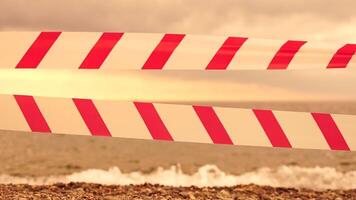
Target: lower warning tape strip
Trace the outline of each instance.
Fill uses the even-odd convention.
[[[207,143],[218,144],[227,144],[251,146],[338,150],[356,150],[356,125],[356,115],[331,114],[250,109],[203,106],[196,106],[155,103],[81,99],[75,98],[59,98],[37,97],[18,95],[0,95],[0,129],[5,130],[24,131],[36,133],[40,132],[69,134],[117,137],[128,138]]]

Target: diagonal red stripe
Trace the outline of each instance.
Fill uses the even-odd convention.
[[[91,99],[79,99],[73,98],[73,101],[76,106],[86,125],[90,131],[92,135],[97,136],[111,136],[111,135],[105,123],[101,117],[100,114]]]
[[[194,109],[213,142],[213,143],[218,144],[233,144],[233,143],[223,125],[219,119],[213,108],[209,106],[193,106]]]
[[[41,32],[37,38],[33,43],[19,62],[15,68],[33,68],[31,69],[37,68],[40,63],[51,47],[57,39],[61,33],[59,32]],[[29,126],[33,132],[43,132],[50,133],[51,131],[37,104],[36,104],[35,100],[32,96],[18,95],[13,95],[22,112]]]
[[[36,103],[33,97],[32,96],[18,95],[14,95],[15,99],[23,114],[32,132],[52,133],[39,108]]]
[[[183,39],[185,35],[183,34],[165,34],[161,41],[160,42],[153,51],[143,66],[142,69],[162,69],[165,64],[166,63],[173,52]]]
[[[152,103],[134,102],[134,104],[139,113],[144,121],[153,139],[158,140],[166,140],[173,141],[173,139],[168,130],[161,119],[153,104]]]
[[[217,144],[233,144],[233,143],[224,127],[214,110],[211,106],[193,106],[194,109],[213,142]],[[229,64],[236,53],[248,38],[232,37],[228,37],[209,63],[206,68],[206,70],[226,70]]]
[[[82,69],[99,69],[106,59],[114,47],[121,38],[124,33],[114,33],[104,32],[93,47],[88,54],[82,63],[79,68]],[[101,136],[111,136],[111,134],[92,100],[88,99],[73,99],[74,103],[75,103],[77,108],[86,124],[92,135]]]
[[[277,52],[274,57],[271,61],[268,67],[268,69],[286,69],[291,61],[299,50],[306,42],[307,41],[295,41],[289,40],[281,46],[281,47]]]
[[[233,144],[233,143],[223,125],[219,119],[212,106],[193,106],[194,109],[213,142],[217,144]],[[229,64],[233,58],[236,53],[245,42],[248,38],[232,37],[228,37],[209,63],[206,68],[206,70],[226,70]]]
[[[165,34],[160,42],[153,51],[142,67],[143,70],[152,70],[157,69],[161,70],[164,66],[175,49],[183,39],[185,35],[177,34]],[[134,102],[136,108],[140,114],[145,123],[153,138],[157,140],[167,140],[174,141],[168,130],[165,126],[153,104],[152,103]]]
[[[223,44],[216,53],[212,59],[207,66],[206,69],[216,70],[221,69],[226,69],[236,53],[244,43],[247,39],[248,38],[232,37],[228,37]]]
[[[273,147],[286,147],[291,148],[291,145],[289,141],[281,127],[276,118],[271,110],[263,110],[253,109],[253,111],[255,115],[265,132],[271,143]]]
[[[345,45],[339,49],[338,50],[333,56],[328,65],[327,68],[346,68],[349,62],[352,58],[353,56],[356,52],[356,44],[347,44]]]
[[[37,38],[33,43],[19,62],[16,67],[17,68],[36,68],[40,63],[51,47],[57,39],[61,33],[62,32],[41,32]]]
[[[124,33],[112,33],[106,32],[104,33],[103,33],[86,57],[79,68],[84,69],[98,69],[103,63],[112,50],[116,44],[121,38],[123,34]]]
[[[343,136],[332,117],[330,114],[322,113],[311,113],[313,117],[320,129],[329,146],[332,150],[350,150]]]

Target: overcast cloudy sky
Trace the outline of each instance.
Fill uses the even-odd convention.
[[[356,0],[344,0],[340,1],[330,0],[240,0],[130,0],[62,0],[58,1],[42,0],[29,1],[25,0],[0,0],[0,30],[53,30],[76,31],[119,31],[142,32],[177,32],[186,33],[239,35],[266,38],[309,39],[335,40],[356,41],[356,11]]]
[[[0,31],[7,31],[22,30],[45,31],[57,30],[64,31],[96,31],[157,32],[228,35],[268,38],[337,41],[356,42],[356,0],[337,1],[333,0],[207,0],[104,0],[62,0],[58,1],[42,0],[0,0]],[[352,92],[355,86],[356,74],[342,71],[325,73],[306,71],[308,72],[288,72],[288,76],[267,75],[266,72],[256,72],[237,77],[231,75],[232,79],[225,78],[218,83],[227,84],[234,84],[234,91],[236,99],[255,100],[261,101],[286,99],[291,100],[296,99],[303,100],[304,97],[327,100],[335,99],[356,100],[356,93]],[[188,78],[193,81],[199,79],[212,82],[212,77],[206,80],[202,77],[189,74]],[[204,83],[204,87],[215,86],[218,81],[214,79],[215,83]],[[170,84],[173,78],[177,78],[176,74],[169,79]],[[224,91],[219,88],[214,91]],[[187,84],[184,88],[189,88]]]

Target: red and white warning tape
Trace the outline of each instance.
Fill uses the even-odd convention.
[[[0,129],[51,133],[86,134],[135,138],[149,138],[164,140],[263,146],[342,150],[356,149],[356,141],[353,126],[356,116],[348,115],[341,115],[263,110],[253,110],[233,108],[214,108],[210,106],[197,106],[171,105],[134,102],[96,101],[87,99],[74,99],[37,97],[18,95],[10,96],[2,95],[0,99]],[[200,70],[253,69],[299,69],[348,68],[356,67],[356,58],[352,56],[356,53],[356,44],[322,44],[297,41],[264,40],[236,37],[217,37],[174,34],[97,33],[67,33],[53,32],[31,33],[14,33],[2,32],[0,36],[0,68],[21,68],[106,69],[196,69]]]
[[[225,69],[229,70],[248,69],[305,69],[340,68],[351,68],[356,67],[356,58],[352,58],[356,51],[356,44],[311,42],[292,40],[268,40],[240,37],[208,36],[176,34],[157,34],[123,33],[108,32],[104,33],[72,32],[1,32],[0,36],[1,46],[0,68],[36,68],[83,68],[120,69],[201,69],[220,70]]]
[[[7,130],[28,131],[33,132],[73,134],[159,140],[241,145],[295,148],[346,150],[356,150],[356,125],[356,116],[350,115],[265,110],[253,109],[231,108],[150,103],[79,99],[38,97],[16,95],[14,99],[12,95],[0,95],[0,128]]]

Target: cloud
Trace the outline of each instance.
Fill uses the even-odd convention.
[[[312,1],[304,0],[295,1],[275,0],[268,1],[262,0],[245,1],[241,0],[197,0],[193,1],[187,0],[153,0],[149,1],[133,0],[108,0],[104,1],[94,0],[79,0],[73,1],[67,0],[57,1],[37,0],[30,3],[25,0],[1,0],[0,5],[2,11],[0,15],[0,29],[5,30],[53,30],[76,31],[119,31],[142,32],[178,32],[200,34],[230,34],[269,38],[293,38],[333,40],[349,40],[356,41],[355,27],[356,17],[354,10],[356,2],[351,0],[340,1],[324,0],[316,0]]]
[[[50,30],[73,31],[114,31],[137,32],[166,32],[200,34],[233,35],[266,38],[300,39],[307,40],[341,40],[351,42],[356,42],[356,12],[355,14],[356,1],[350,0],[339,1],[325,0],[300,0],[296,1],[274,0],[267,1],[263,0],[252,0],[248,1],[238,0],[152,0],[148,1],[136,0],[107,0],[103,1],[95,0],[65,0],[57,1],[37,0],[30,3],[25,0],[0,0],[1,11],[0,16],[0,30],[32,30],[39,31]],[[267,72],[252,73],[239,76],[223,77],[209,77],[209,81],[203,78],[193,78],[202,85],[210,87],[220,92],[221,88],[227,90],[226,85],[237,87],[232,91],[225,92],[235,92],[237,100],[247,96],[251,99],[260,100],[288,98],[293,100],[308,97],[318,99],[355,99],[356,95],[352,91],[354,77],[347,77],[352,73],[345,72],[339,76],[338,72],[330,72],[330,74],[321,74],[317,72],[291,72],[273,73],[273,76]],[[187,79],[192,79],[193,75],[178,78],[175,74],[167,77],[177,80],[177,86]],[[180,88],[187,90],[189,86]],[[288,73],[288,76],[281,74]],[[194,87],[191,94],[194,94]],[[241,97],[241,93],[246,95]]]

